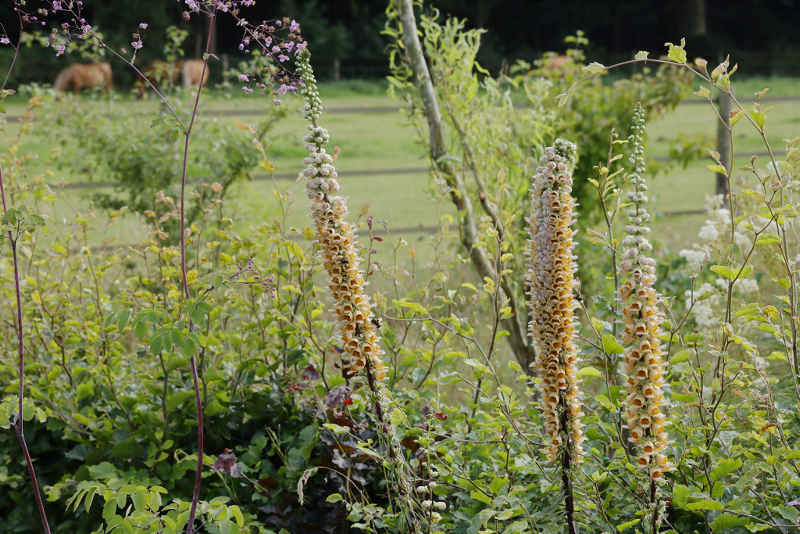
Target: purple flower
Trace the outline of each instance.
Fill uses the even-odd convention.
[[[280,51],[280,47],[277,45],[276,45],[272,47],[272,52],[275,53],[279,53]]]
[[[5,37],[0,37],[0,44],[4,44],[5,45],[10,44],[10,41],[8,37],[4,36]]]
[[[273,103],[276,105],[280,105],[281,104],[281,100],[277,99],[273,99]]]
[[[62,55],[65,51],[65,45],[55,45],[54,47],[56,50],[57,51],[56,56],[58,56]]]
[[[136,50],[138,50],[142,48],[144,46],[140,38],[139,40],[138,40],[131,42],[131,46]]]
[[[285,62],[289,60],[289,57],[283,54],[279,54],[278,58],[280,62]]]
[[[228,10],[228,6],[223,2],[218,0],[216,8],[224,12],[227,12]]]
[[[55,0],[52,3],[52,7],[54,11],[58,11],[62,9],[61,1]]]
[[[246,74],[240,74],[239,77],[240,80],[244,82],[249,82],[249,76]]]
[[[196,1],[194,0],[185,0],[185,2],[190,9],[195,12],[199,11],[199,7]]]
[[[143,23],[145,22],[141,23],[140,22],[139,27],[140,29],[145,30],[148,28],[148,23]]]
[[[289,29],[289,31],[293,33],[300,29],[300,25],[293,19],[291,22]]]
[[[291,51],[295,43],[293,42],[295,41],[289,41],[284,43],[284,47],[285,47],[287,51]]]
[[[244,92],[249,93],[253,93],[253,89],[249,87],[245,86],[243,86],[242,89]]]
[[[276,20],[274,24],[279,27],[280,27],[282,23],[280,19]]]

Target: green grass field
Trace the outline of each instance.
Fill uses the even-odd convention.
[[[337,165],[341,172],[343,192],[350,200],[351,213],[356,214],[366,209],[393,230],[437,225],[443,215],[453,212],[449,203],[436,200],[430,193],[427,173],[414,170],[427,167],[425,147],[417,141],[415,130],[408,124],[403,112],[329,113],[322,120],[331,133],[331,143],[341,149]],[[292,194],[294,206],[289,215],[289,224],[300,227],[309,223],[302,184],[282,178],[237,184],[231,192],[226,206],[243,232],[252,224],[275,215],[277,211],[272,190],[276,187],[287,190]],[[704,197],[714,191],[713,175],[705,168],[707,160],[658,177],[650,190],[658,212],[703,208]],[[667,140],[678,135],[704,134],[711,140],[715,131],[714,112],[708,105],[684,103],[675,112],[649,125],[649,154],[655,157],[667,155]],[[289,118],[282,121],[274,133],[269,151],[277,175],[294,174],[302,169],[304,124],[295,104]],[[383,83],[343,82],[322,86],[323,99],[328,109],[389,107],[402,105],[386,96]],[[254,123],[260,118],[252,112],[272,104],[261,98],[211,91],[206,95],[201,111],[238,110],[241,114],[223,117],[218,120]],[[772,102],[767,124],[770,142],[777,151],[782,151],[786,140],[800,134],[800,102]],[[127,216],[110,226],[104,223],[105,215],[99,211],[91,239],[98,244],[138,242],[144,238],[143,224],[134,216]],[[671,248],[680,248],[693,242],[697,226],[703,220],[701,216],[660,217],[655,224],[655,237]],[[800,83],[793,79],[753,79],[742,82],[737,93],[744,99],[762,87],[775,85],[769,96],[800,96]],[[57,200],[51,215],[60,219],[89,210],[88,191],[56,189]],[[21,149],[39,155],[30,168],[33,175],[53,165],[47,161],[52,145],[45,128],[36,124],[37,136],[29,137]],[[749,153],[764,151],[759,140],[742,120],[737,126],[734,142],[739,164],[749,161]],[[145,112],[157,109],[155,100],[136,101],[123,94],[115,104]],[[408,230],[404,234],[407,240],[424,250],[431,238],[425,234]],[[389,175],[352,174],[347,171],[409,168],[409,172]],[[0,134],[0,142],[7,147],[20,127],[10,122]],[[46,179],[50,182],[86,181],[88,177],[57,173]],[[24,100],[17,96],[7,107],[8,115],[19,115],[24,109]],[[114,107],[99,97],[96,105]]]

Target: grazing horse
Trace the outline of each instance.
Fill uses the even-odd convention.
[[[206,65],[205,72],[203,72],[204,66],[204,61],[197,59],[187,60],[177,63],[181,67],[183,88],[187,88],[193,85],[203,86],[207,83],[209,76],[209,69]]]
[[[187,88],[193,85],[201,85],[200,80],[203,68],[203,60],[180,60],[171,64],[161,60],[155,60],[141,72],[157,87],[164,86],[174,86],[178,82],[179,76],[183,87]],[[140,98],[144,95],[146,84],[141,78],[137,83],[137,93]],[[209,71],[207,67],[202,82],[202,86],[207,83],[209,76]]]
[[[74,64],[61,71],[54,82],[54,88],[59,91],[64,92],[71,88],[74,94],[78,94],[82,89],[87,88],[89,89],[101,87],[108,92],[113,86],[111,66],[105,62],[98,62],[91,64]]]

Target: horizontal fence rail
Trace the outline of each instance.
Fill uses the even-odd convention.
[[[399,105],[397,106],[344,106],[328,108],[324,111],[331,114],[389,114],[403,111],[407,108]],[[214,117],[225,117],[255,115],[262,114],[265,110],[256,108],[245,108],[241,109],[212,109],[203,111],[202,115]],[[760,102],[766,103],[795,102],[800,102],[800,96],[776,96],[760,98]],[[687,104],[694,105],[707,103],[707,99],[695,98],[682,100],[682,104]],[[4,118],[8,122],[18,122],[22,120],[23,116],[19,115],[11,115]],[[745,99],[739,99],[743,103],[751,103],[755,101],[752,97]],[[524,109],[528,106],[520,106]]]
[[[343,170],[338,171],[339,176],[344,177],[367,176],[378,177],[396,175],[410,175],[425,174],[429,172],[429,167],[409,167],[407,168],[365,169]],[[56,183],[49,183],[48,186],[55,189],[69,190],[113,188],[118,183],[111,181],[82,181],[80,182]],[[298,178],[299,173],[290,173],[254,174],[250,178],[255,181],[282,180],[294,180]],[[206,177],[199,177],[188,181],[192,183],[204,183],[210,178]],[[672,159],[667,156],[657,156],[650,159],[657,161],[668,161]],[[751,155],[761,157],[769,157],[769,152],[756,152]],[[786,152],[776,151],[773,155],[780,156]]]

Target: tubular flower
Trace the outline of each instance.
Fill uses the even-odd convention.
[[[530,220],[530,268],[527,276],[529,303],[532,316],[529,327],[537,355],[535,366],[540,380],[541,402],[546,432],[550,438],[548,450],[551,459],[556,459],[562,446],[566,446],[576,461],[582,457],[581,443],[584,439],[580,420],[582,416],[577,375],[577,346],[573,339],[575,327],[574,309],[578,306],[574,295],[576,266],[574,255],[573,228],[575,202],[571,195],[576,148],[573,143],[558,138],[553,147],[546,148],[532,186],[532,212]]]
[[[663,473],[672,467],[663,452],[670,443],[665,429],[664,396],[662,390],[665,372],[659,335],[659,326],[663,318],[658,307],[658,295],[654,287],[656,276],[656,261],[649,256],[652,246],[647,238],[649,215],[645,208],[647,187],[642,174],[645,168],[643,137],[645,125],[645,111],[638,103],[634,115],[633,132],[629,138],[633,151],[631,158],[633,171],[629,178],[634,190],[628,193],[629,202],[627,234],[622,243],[622,253],[621,270],[625,279],[620,288],[620,297],[623,304],[625,359],[624,368],[627,393],[624,416],[630,440],[638,451],[637,465],[643,469],[648,469],[650,478],[657,481],[663,478]]]
[[[317,121],[322,111],[322,106],[309,60],[309,53],[302,53],[298,59],[298,71],[303,81],[302,92],[305,99],[304,117],[310,122],[309,133],[304,139],[309,156],[304,159],[307,197],[313,202],[311,209],[322,260],[330,280],[329,286],[335,305],[335,312],[339,322],[342,347],[342,367],[352,374],[359,372],[369,362],[374,379],[381,380],[385,379],[385,371],[379,339],[371,319],[370,301],[364,290],[365,281],[360,270],[353,226],[344,219],[347,211],[346,199],[334,195],[340,188],[332,156],[325,151],[330,136],[326,130],[318,126]]]

